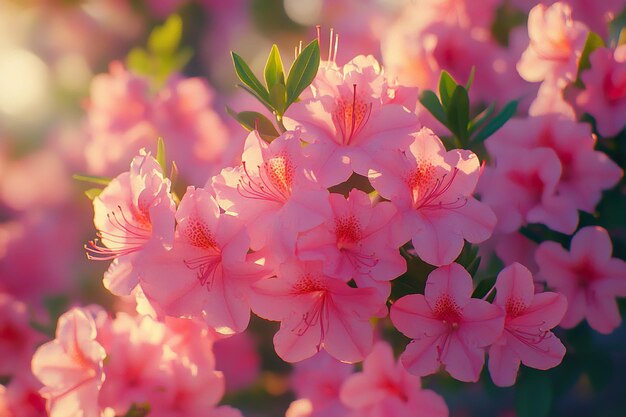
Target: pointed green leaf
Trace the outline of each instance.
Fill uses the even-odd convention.
[[[272,87],[277,84],[284,85],[285,81],[284,76],[284,72],[282,60],[277,46],[275,43],[272,47],[265,66],[264,75],[268,91],[270,91],[270,97],[271,95]]]
[[[447,108],[450,100],[454,91],[458,84],[447,71],[443,70],[441,73],[439,81],[439,94],[444,108]]]
[[[469,121],[469,99],[467,91],[463,86],[457,85],[454,90],[450,98],[446,112],[448,122],[447,126],[455,135],[460,141],[462,146],[466,146],[467,134],[467,129]]]
[[[111,181],[112,179],[107,177],[93,176],[75,174],[71,177],[77,181],[86,182],[87,182],[100,185],[108,185]]]
[[[433,91],[429,90],[425,90],[420,93],[419,102],[440,122],[445,125],[447,124],[447,119],[445,111],[442,106],[437,95]]]
[[[481,298],[485,297],[494,286],[497,278],[498,277],[494,275],[481,280],[478,284],[474,290],[472,294],[472,298]]]
[[[469,92],[474,80],[475,74],[475,66],[472,66],[468,80],[465,87],[468,92]]]
[[[182,38],[183,23],[181,17],[175,14],[169,16],[162,26],[158,26],[153,29],[148,40],[148,49],[152,52],[158,55],[171,55],[176,51]]]
[[[160,136],[157,140],[157,150],[156,159],[160,166],[163,174],[165,175],[167,172],[166,158],[165,151],[165,145],[163,140]]]
[[[233,62],[237,76],[250,90],[254,92],[257,97],[269,105],[270,101],[268,92],[265,88],[253,73],[245,61],[238,55],[234,52],[231,52]]]
[[[469,129],[468,133],[471,135],[476,131],[482,126],[484,125],[487,120],[491,117],[495,110],[495,105],[492,103],[483,111],[472,120],[469,124]]]
[[[126,64],[129,69],[133,72],[140,75],[148,75],[152,73],[153,69],[153,64],[151,58],[146,51],[140,48],[133,48],[128,54],[126,60]]]
[[[270,90],[270,99],[273,106],[276,111],[277,115],[282,116],[286,109],[286,100],[287,98],[285,85],[281,84],[274,84]]]
[[[94,199],[102,193],[103,189],[101,188],[91,188],[87,190],[84,193],[89,199],[93,201]]]
[[[246,130],[251,131],[258,129],[259,134],[263,140],[270,142],[274,139],[279,136],[279,133],[271,122],[267,117],[260,113],[252,111],[245,111],[237,113],[231,108],[227,107],[227,113],[241,124]]]
[[[472,140],[472,144],[477,144],[482,142],[502,127],[508,120],[514,116],[517,110],[518,103],[517,99],[506,104],[500,112],[494,117],[488,123],[485,127],[476,134]]]
[[[593,32],[589,32],[587,36],[586,40],[579,62],[576,79],[574,83],[578,88],[584,88],[584,85],[580,77],[582,72],[592,67],[591,66],[589,57],[592,52],[601,47],[605,46],[603,39],[597,34]]]
[[[320,60],[320,50],[317,40],[314,40],[306,46],[294,62],[289,72],[286,85],[287,93],[287,107],[297,100],[301,93],[311,84],[318,72]]]

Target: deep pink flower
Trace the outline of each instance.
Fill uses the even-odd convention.
[[[480,243],[490,236],[497,220],[489,207],[472,197],[480,172],[478,159],[474,153],[466,150],[452,150],[447,153],[441,140],[428,129],[424,128],[414,135],[414,140],[407,152],[397,152],[385,158],[384,163],[369,172],[370,181],[379,193],[398,207],[408,239],[412,239],[417,254],[425,261],[433,265],[445,265],[453,262],[462,249],[464,239],[472,243]]]
[[[594,150],[596,140],[588,123],[581,123],[554,115],[543,115],[521,119],[514,119],[510,121],[486,141],[486,146],[489,152],[495,159],[497,164],[503,164],[507,163],[498,161],[499,154],[508,152],[515,153],[512,149],[519,148],[531,149],[544,148],[553,150],[558,158],[561,166],[561,173],[554,192],[560,197],[568,199],[573,207],[588,212],[593,212],[601,197],[603,191],[616,185],[622,175],[622,169],[604,153]]]
[[[573,328],[585,318],[591,327],[603,334],[608,334],[620,325],[621,319],[615,297],[626,297],[626,264],[623,260],[611,257],[612,243],[606,230],[600,227],[591,226],[580,229],[572,239],[569,252],[555,242],[544,242],[537,248],[536,259],[539,266],[539,278],[547,282],[548,286],[565,295],[568,301],[568,309],[560,325],[565,328]]]
[[[404,149],[411,141],[411,134],[419,128],[419,122],[416,115],[401,105],[392,102],[387,95],[386,79],[378,62],[371,56],[358,56],[340,69],[322,71],[322,80],[313,82],[311,89],[312,97],[292,105],[287,113],[286,126],[290,128],[301,128],[303,140],[310,143],[305,149],[312,159],[314,173],[324,187],[328,187],[341,183],[349,178],[353,171],[366,176],[371,163],[382,153],[397,149]]]
[[[536,5],[530,12],[528,19],[528,28],[530,43],[517,65],[518,71],[523,78],[530,82],[537,82],[546,80],[559,83],[562,88],[566,82],[575,80],[578,63],[585,41],[588,30],[584,24],[573,20],[571,16],[572,10],[569,4],[558,2],[548,7],[542,4]]]
[[[46,402],[39,393],[42,384],[31,375],[23,375],[19,377],[12,377],[8,385],[0,385],[0,415],[3,417],[48,417],[48,413],[46,409]]]
[[[504,331],[499,339],[490,346],[489,353],[489,370],[494,383],[499,386],[512,386],[515,382],[520,362],[529,367],[544,370],[554,367],[560,364],[565,354],[565,348],[560,340],[549,330],[559,324],[567,308],[567,300],[562,294],[550,292],[535,294],[533,278],[529,270],[519,263],[514,263],[501,271],[497,278],[495,304],[501,307],[506,313]]]
[[[106,354],[101,344],[96,341],[96,325],[89,311],[75,308],[60,316],[58,323],[55,339],[39,347],[32,358],[32,372],[44,385],[40,392],[47,401],[47,407],[50,417],[72,417],[79,415],[86,417],[100,417],[100,411],[98,401],[99,391],[104,379],[104,375],[102,371],[103,363]]]
[[[104,277],[104,286],[116,295],[128,295],[138,283],[137,273],[132,264],[136,259],[139,252],[149,244],[171,246],[174,233],[174,218],[175,204],[170,193],[170,180],[165,178],[157,161],[149,154],[142,150],[139,155],[133,159],[129,172],[122,173],[111,181],[98,197],[94,198],[94,224],[98,232],[98,239],[90,242],[87,248],[89,258],[100,260],[113,260]]]
[[[578,212],[570,199],[556,192],[562,175],[562,168],[559,158],[553,149],[540,147],[531,149],[521,148],[503,147],[497,154],[495,167],[486,167],[479,185],[482,201],[493,209],[498,219],[497,228],[501,232],[510,233],[529,223],[542,223],[554,230],[564,233],[573,233],[578,223]]]
[[[352,373],[354,368],[351,364],[342,363],[325,352],[321,352],[315,356],[295,364],[290,379],[290,384],[298,399],[290,407],[291,411],[286,417],[291,417],[290,413],[297,416],[305,410],[309,411],[306,415],[312,417],[345,416],[349,410],[340,402],[340,391],[343,383]]]
[[[421,389],[421,383],[420,378],[409,374],[400,362],[396,362],[390,345],[384,342],[378,342],[363,363],[363,371],[350,376],[341,387],[341,401],[353,411],[348,416],[355,417],[359,416],[376,417],[390,416],[399,417],[448,417],[448,409],[442,398],[433,391]]]
[[[483,300],[471,298],[472,288],[471,276],[459,265],[454,263],[434,270],[429,276],[425,288],[425,295],[413,294],[398,299],[392,306],[390,314],[391,320],[400,332],[413,339],[400,358],[408,371],[414,375],[423,376],[435,373],[442,364],[452,377],[462,381],[477,382],[484,363],[484,349],[498,339],[503,332],[504,314],[499,307],[490,304]]]
[[[307,169],[308,163],[302,152],[299,133],[288,131],[268,144],[260,138],[257,132],[253,131],[247,137],[241,165],[235,168],[227,168],[212,179],[217,201],[227,214],[232,214],[243,220],[249,233],[251,250],[259,250],[267,246],[271,248],[272,254],[281,261],[295,252],[296,233],[308,230],[320,224],[331,215],[328,200],[328,191],[321,187]]]
[[[240,390],[249,387],[256,381],[260,374],[261,368],[261,358],[258,346],[258,341],[251,332],[244,332],[217,340],[213,347],[216,364],[216,369],[222,372],[224,376],[227,392]]]
[[[626,122],[623,116],[626,112],[626,45],[621,45],[613,51],[606,48],[600,48],[590,54],[591,68],[582,73],[581,78],[585,85],[585,90],[578,95],[576,102],[581,111],[591,114],[595,119],[598,132],[605,137],[611,137],[616,135],[626,126]]]
[[[214,197],[207,190],[188,187],[176,213],[177,226],[174,244],[171,250],[158,247],[145,253],[137,267],[140,272],[140,282],[146,297],[168,315],[179,317],[192,317],[204,321],[221,333],[230,334],[243,331],[247,327],[251,311],[247,297],[248,288],[254,280],[262,277],[262,269],[248,259],[249,240],[242,221],[236,217],[221,213]]]
[[[324,270],[327,274],[346,280],[354,279],[359,287],[374,287],[379,289],[384,296],[388,296],[389,286],[387,282],[406,272],[406,262],[397,249],[407,240],[393,232],[396,213],[395,207],[390,202],[380,202],[373,205],[369,196],[361,190],[353,189],[346,200],[342,195],[332,193],[329,198],[333,216],[318,227],[299,235],[297,243],[296,254],[301,260],[317,260],[324,261]]]
[[[373,329],[369,320],[373,317],[384,317],[387,313],[383,298],[372,288],[352,288],[340,279],[328,277],[324,272],[322,262],[300,262],[292,261],[281,264],[276,277],[259,281],[253,286],[255,293],[250,299],[253,310],[256,314],[269,320],[280,321],[281,325],[274,338],[274,343],[277,354],[287,362],[296,362],[311,357],[324,348],[332,357],[345,362],[354,362],[362,360],[370,351],[373,339]]]

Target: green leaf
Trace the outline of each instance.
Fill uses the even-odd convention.
[[[517,417],[543,417],[547,416],[550,410],[552,401],[552,387],[549,378],[541,372],[528,369],[524,369],[523,377],[518,380],[516,387],[515,407]]]
[[[320,60],[320,50],[317,40],[314,40],[306,46],[298,56],[291,67],[288,76],[286,85],[287,93],[287,107],[297,100],[304,89],[308,87],[314,79],[318,72]]]
[[[453,78],[447,71],[443,70],[441,73],[438,86],[440,98],[444,108],[448,107],[450,100],[458,84],[456,82]]]
[[[126,413],[121,417],[145,417],[149,415],[151,410],[151,406],[147,403],[140,403],[142,404],[133,403]]]
[[[246,130],[251,131],[258,129],[259,134],[263,140],[270,142],[274,139],[279,136],[279,133],[271,122],[267,117],[260,113],[252,111],[245,111],[238,113],[227,106],[227,113],[241,124]]]
[[[582,72],[592,67],[591,66],[589,57],[592,52],[601,47],[605,46],[603,39],[597,34],[593,32],[589,32],[587,36],[586,40],[579,62],[576,79],[574,83],[578,88],[584,88],[584,85],[580,77]]]
[[[163,140],[160,136],[157,140],[157,151],[156,158],[155,158],[159,164],[161,168],[163,175],[166,175],[167,171],[166,159],[165,152],[165,145]]]
[[[268,91],[270,91],[270,98],[271,96],[272,87],[277,84],[284,85],[285,83],[283,64],[277,45],[273,44],[265,66],[264,75]]]
[[[98,196],[102,193],[103,189],[99,188],[90,188],[83,193],[92,201]]]
[[[140,48],[133,48],[127,56],[126,60],[126,64],[129,69],[133,72],[140,75],[150,75],[153,71],[153,63],[151,58],[145,50]]]
[[[274,84],[270,90],[270,100],[278,116],[282,116],[286,109],[286,101],[287,97],[286,92],[286,88],[284,84]]]
[[[624,28],[622,28],[619,35],[617,43],[617,46],[620,46],[626,44],[626,27]]]
[[[446,109],[447,118],[448,122],[447,126],[457,137],[460,141],[462,146],[465,146],[467,137],[467,131],[469,120],[469,99],[467,91],[463,86],[457,85],[454,90],[447,108]]]
[[[472,144],[478,144],[482,142],[492,135],[504,125],[508,120],[514,116],[517,110],[518,103],[517,99],[506,104],[500,112],[494,117],[489,122],[484,128],[477,133],[472,140]]]
[[[475,66],[472,66],[468,80],[465,87],[468,92],[469,92],[474,80],[475,74]]]
[[[429,90],[425,90],[420,93],[419,102],[439,121],[443,124],[447,126],[447,119],[446,114],[438,97],[433,91]]]
[[[180,44],[182,37],[183,23],[181,17],[175,14],[169,16],[162,26],[158,26],[153,29],[148,40],[148,49],[156,55],[170,55],[174,54]]]
[[[78,174],[73,174],[72,178],[78,181],[91,183],[101,185],[108,185],[111,181],[112,179],[107,177],[95,176],[82,175]]]
[[[483,111],[472,120],[469,124],[469,128],[468,132],[470,136],[477,130],[491,117],[495,110],[495,105],[492,103]]]
[[[481,280],[473,291],[472,296],[474,298],[481,298],[485,297],[494,286],[498,276],[494,275]]]
[[[270,104],[269,93],[253,73],[245,61],[238,55],[234,52],[231,52],[233,62],[237,76],[256,96],[268,105]]]

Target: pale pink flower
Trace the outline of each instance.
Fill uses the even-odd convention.
[[[0,416],[5,417],[47,417],[46,405],[45,401],[38,392],[42,384],[31,375],[23,375],[19,377],[12,377],[10,383],[6,386],[0,384]]]
[[[98,401],[99,390],[104,380],[104,375],[102,371],[103,363],[106,354],[101,344],[96,341],[97,328],[89,311],[78,308],[74,308],[60,317],[58,323],[55,340],[46,343],[38,348],[32,359],[32,372],[44,385],[40,392],[47,401],[47,407],[50,417],[72,417],[79,415],[86,417],[100,417],[100,411]]]
[[[179,317],[192,317],[202,320],[221,333],[230,334],[243,331],[247,327],[250,315],[250,308],[247,299],[248,288],[254,279],[262,278],[262,269],[248,259],[249,240],[242,221],[237,217],[219,213],[220,209],[214,197],[207,190],[188,187],[176,213],[177,226],[174,244],[170,251],[160,247],[147,251],[137,266],[143,291],[149,300],[157,305],[167,315]]]
[[[459,255],[464,243],[464,239],[472,243],[479,243],[487,239],[491,234],[497,220],[489,207],[472,197],[480,172],[478,159],[474,153],[466,150],[453,150],[446,152],[441,140],[428,129],[424,128],[414,135],[414,140],[406,153],[398,151],[386,158],[383,164],[369,171],[369,177],[373,186],[384,198],[388,199],[398,207],[408,239],[412,239],[414,248],[421,259],[433,265],[445,265],[451,263]]]
[[[528,20],[528,28],[530,43],[517,65],[518,72],[526,80],[530,82],[537,82],[546,80],[559,83],[562,88],[568,81],[573,81],[576,76],[577,67],[587,34],[588,28],[583,24],[571,18],[572,8],[566,3],[557,2],[548,7],[542,4],[536,5],[530,12]]]
[[[281,325],[274,338],[274,344],[277,354],[287,362],[296,362],[311,357],[323,348],[333,357],[345,362],[354,362],[362,360],[370,351],[373,339],[373,329],[369,321],[373,317],[384,317],[387,313],[384,300],[373,288],[352,288],[340,279],[328,277],[323,271],[322,262],[300,262],[292,261],[281,264],[276,277],[259,281],[253,286],[255,293],[250,299],[253,311],[258,315],[269,320],[280,321]]]
[[[567,308],[567,300],[562,294],[550,292],[534,294],[534,285],[533,278],[529,270],[519,263],[514,263],[501,271],[498,275],[496,283],[496,297],[494,303],[502,308],[506,313],[504,331],[499,339],[490,346],[489,353],[489,370],[494,383],[499,386],[512,386],[515,382],[520,362],[529,367],[544,370],[552,368],[560,364],[565,354],[565,348],[561,342],[550,330],[559,324]]]
[[[387,81],[378,62],[371,56],[358,56],[340,69],[324,71],[321,83],[314,81],[311,89],[312,97],[292,105],[287,113],[285,123],[288,128],[301,128],[303,140],[310,143],[305,149],[313,161],[313,171],[323,186],[328,187],[338,184],[348,179],[353,172],[366,176],[368,169],[381,153],[404,148],[411,142],[411,134],[419,128],[419,122],[416,115],[401,105],[392,102],[387,95]]]
[[[94,198],[94,224],[97,230],[99,239],[89,242],[87,249],[89,259],[106,260],[113,260],[104,277],[104,286],[116,295],[128,295],[138,283],[138,276],[132,265],[140,251],[150,244],[170,246],[173,240],[175,203],[170,193],[170,180],[165,178],[157,161],[143,150],[131,162],[130,171],[121,174],[112,180],[98,197]]]
[[[29,324],[29,316],[26,305],[5,293],[0,293],[0,375],[9,376],[17,376],[22,373],[28,372],[31,359],[36,346],[43,339]]]
[[[585,90],[577,96],[576,103],[581,111],[588,113],[595,118],[598,132],[605,137],[611,137],[617,135],[626,125],[626,121],[624,117],[626,113],[626,45],[621,45],[613,51],[606,48],[601,48],[591,53],[590,58],[591,68],[582,73],[581,78],[585,85]]]
[[[581,123],[554,115],[543,115],[521,119],[514,119],[510,121],[486,141],[486,146],[490,154],[496,159],[496,163],[500,165],[499,156],[502,152],[506,153],[518,147],[528,149],[547,148],[553,150],[558,158],[561,166],[561,174],[555,189],[556,194],[561,198],[568,199],[573,207],[588,212],[594,211],[602,196],[602,191],[609,189],[616,185],[622,176],[622,171],[619,166],[608,157],[605,153],[594,150],[596,139],[592,132],[589,124]]]
[[[591,327],[603,334],[609,334],[621,324],[621,318],[615,297],[626,297],[626,262],[620,259],[611,257],[612,243],[606,230],[597,226],[589,226],[579,230],[572,239],[569,252],[555,242],[543,242],[536,251],[536,259],[540,269],[538,277],[547,283],[549,287],[565,295],[568,301],[568,309],[560,325],[565,328],[573,328],[585,318]]]
[[[297,410],[301,413],[308,409],[308,416],[315,417],[338,416],[347,416],[348,409],[341,402],[339,394],[343,383],[353,373],[353,366],[340,362],[323,351],[313,357],[295,364],[290,379],[290,384],[298,399],[290,408],[293,414],[298,415]],[[287,417],[292,416],[288,412]]]
[[[502,334],[504,322],[504,314],[500,308],[480,299],[471,298],[472,288],[472,279],[468,272],[459,265],[455,263],[435,270],[430,274],[426,283],[425,294],[413,294],[400,298],[392,305],[390,316],[393,323],[403,334],[414,339],[407,347],[401,357],[402,363],[410,373],[419,376],[425,376],[436,372],[442,364],[448,373],[456,379],[467,382],[477,382],[483,365],[485,348],[497,340]]]
[[[378,342],[363,363],[363,371],[356,373],[348,378],[342,386],[340,395],[343,403],[354,411],[347,415],[355,417],[359,416],[376,417],[392,416],[397,417],[448,417],[448,409],[442,398],[433,391],[421,389],[421,382],[419,377],[411,375],[400,362],[396,362],[390,345],[384,342]]]
[[[282,260],[294,253],[297,233],[308,230],[320,224],[331,215],[328,200],[328,191],[321,187],[307,169],[308,163],[302,152],[299,132],[288,131],[269,144],[261,139],[257,132],[253,131],[247,136],[241,166],[225,169],[211,180],[220,207],[230,214],[243,219],[250,237],[250,249],[257,250],[269,246],[275,257]]]
[[[554,230],[564,233],[573,233],[578,223],[578,212],[570,199],[558,194],[557,189],[562,173],[561,163],[555,151],[548,148],[535,148],[531,149],[504,147],[497,154],[495,166],[486,168],[479,184],[482,201],[493,209],[498,219],[497,228],[501,232],[510,233],[529,223],[542,223]]]
[[[390,288],[387,282],[406,272],[406,262],[397,249],[407,240],[396,237],[397,233],[393,233],[396,211],[395,207],[390,202],[380,202],[373,205],[369,196],[361,190],[353,189],[346,200],[342,195],[331,193],[329,199],[333,213],[331,218],[318,227],[299,235],[297,243],[296,254],[301,260],[323,260],[325,273],[345,280],[354,279],[359,287],[374,287],[380,290],[383,295],[387,296]]]

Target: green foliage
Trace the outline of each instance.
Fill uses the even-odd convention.
[[[145,417],[149,415],[150,413],[151,408],[149,404],[148,403],[136,404],[138,403],[133,403],[129,409],[124,415],[119,417]]]
[[[544,417],[548,415],[552,404],[552,385],[548,376],[541,371],[537,371],[529,369],[523,369],[517,382],[516,387],[515,408],[517,417]]]
[[[451,141],[442,138],[447,149],[454,148],[471,148],[480,144],[504,125],[517,111],[518,101],[514,100],[506,104],[499,113],[494,116],[495,106],[491,105],[473,119],[470,119],[470,110],[469,93],[474,77],[474,67],[465,86],[461,85],[446,71],[442,71],[438,85],[439,97],[431,90],[422,91],[419,98],[421,104],[439,121],[447,127],[454,136]]]
[[[84,192],[84,193],[89,199],[93,201],[94,199],[102,193],[103,189],[99,188],[91,188],[85,191]]]
[[[580,58],[578,67],[577,72],[577,76],[574,85],[580,88],[584,88],[584,85],[580,77],[583,72],[591,67],[591,65],[589,57],[592,52],[601,47],[605,46],[603,39],[597,34],[593,32],[589,32]]]
[[[247,111],[239,113],[227,108],[228,113],[244,127],[248,130],[253,130],[258,126],[260,135],[264,140],[271,141],[285,130],[282,124],[282,117],[290,105],[297,101],[300,95],[312,82],[318,71],[320,59],[320,52],[318,43],[315,39],[303,49],[292,65],[286,78],[283,63],[277,46],[273,44],[265,65],[264,74],[265,85],[256,77],[244,59],[234,52],[231,53],[236,74],[241,82],[239,86],[247,91],[263,104],[275,117],[278,129],[275,128],[271,121],[260,113]]]
[[[132,49],[129,53],[126,59],[127,67],[135,73],[149,77],[153,80],[154,87],[157,88],[164,84],[167,79],[171,74],[180,70],[188,63],[193,53],[192,49],[188,47],[180,48],[182,38],[183,28],[183,22],[179,15],[171,15],[163,25],[155,27],[150,34],[147,43],[147,49],[137,47]]]
[[[73,174],[72,178],[78,181],[91,183],[94,184],[106,186],[107,185],[111,182],[111,178],[98,176],[92,176],[77,174]]]
[[[157,149],[156,160],[159,164],[161,168],[163,175],[166,175],[167,171],[166,159],[165,150],[165,145],[163,140],[160,136],[157,140]]]

